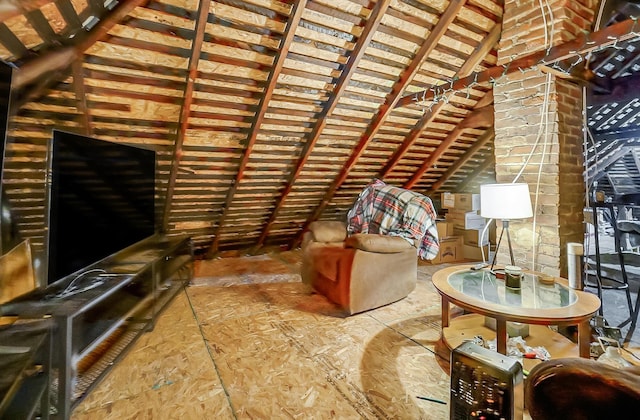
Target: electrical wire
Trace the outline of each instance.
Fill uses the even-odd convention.
[[[536,138],[532,146],[530,151],[520,169],[512,181],[512,183],[516,183],[522,176],[532,159],[542,139],[544,139],[542,146],[542,154],[538,155],[540,159],[538,166],[534,197],[532,228],[532,252],[531,269],[535,271],[538,248],[538,240],[536,239],[537,219],[540,189],[540,182],[543,166],[547,156],[547,149],[549,134],[549,119],[548,115],[549,107],[549,97],[551,89],[551,74],[547,72],[544,84],[543,100]],[[543,1],[539,0],[540,11],[543,21],[545,47],[549,50],[553,46],[554,30],[554,15],[548,0]],[[547,12],[549,15],[549,22],[547,19]]]
[[[106,273],[106,270],[102,269],[92,269],[84,272],[76,276],[64,289],[57,293],[45,296],[48,299],[62,299],[81,293],[99,286],[104,283],[104,278],[93,282],[81,288],[75,287],[76,282],[88,274],[93,273]]]

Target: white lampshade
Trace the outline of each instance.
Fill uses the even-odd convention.
[[[504,184],[493,184],[481,185],[480,189],[481,207],[480,215],[485,218],[506,220],[515,219],[520,219],[532,217],[532,210],[531,201],[528,184],[524,183],[506,183]]]

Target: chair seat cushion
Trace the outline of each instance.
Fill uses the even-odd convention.
[[[350,236],[346,239],[345,244],[348,248],[353,248],[371,252],[382,253],[397,253],[406,251],[410,249],[417,249],[406,239],[401,237],[376,234],[355,234]]]

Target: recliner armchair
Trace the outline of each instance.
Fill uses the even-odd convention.
[[[302,281],[338,305],[351,315],[395,302],[405,297],[415,288],[417,279],[417,249],[414,242],[403,237],[361,233],[347,236],[347,227],[345,223],[337,221],[317,221],[310,224],[308,231],[304,235],[302,245],[303,258],[302,263]]]

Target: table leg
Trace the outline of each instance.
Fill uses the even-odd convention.
[[[579,356],[583,358],[590,358],[590,350],[591,330],[589,320],[586,320],[578,324],[578,340]]]
[[[507,355],[507,332],[506,321],[498,319],[496,321],[496,325],[497,351],[502,354]]]
[[[447,298],[443,296],[441,298],[441,324],[442,328],[448,327],[449,325],[449,302]]]

